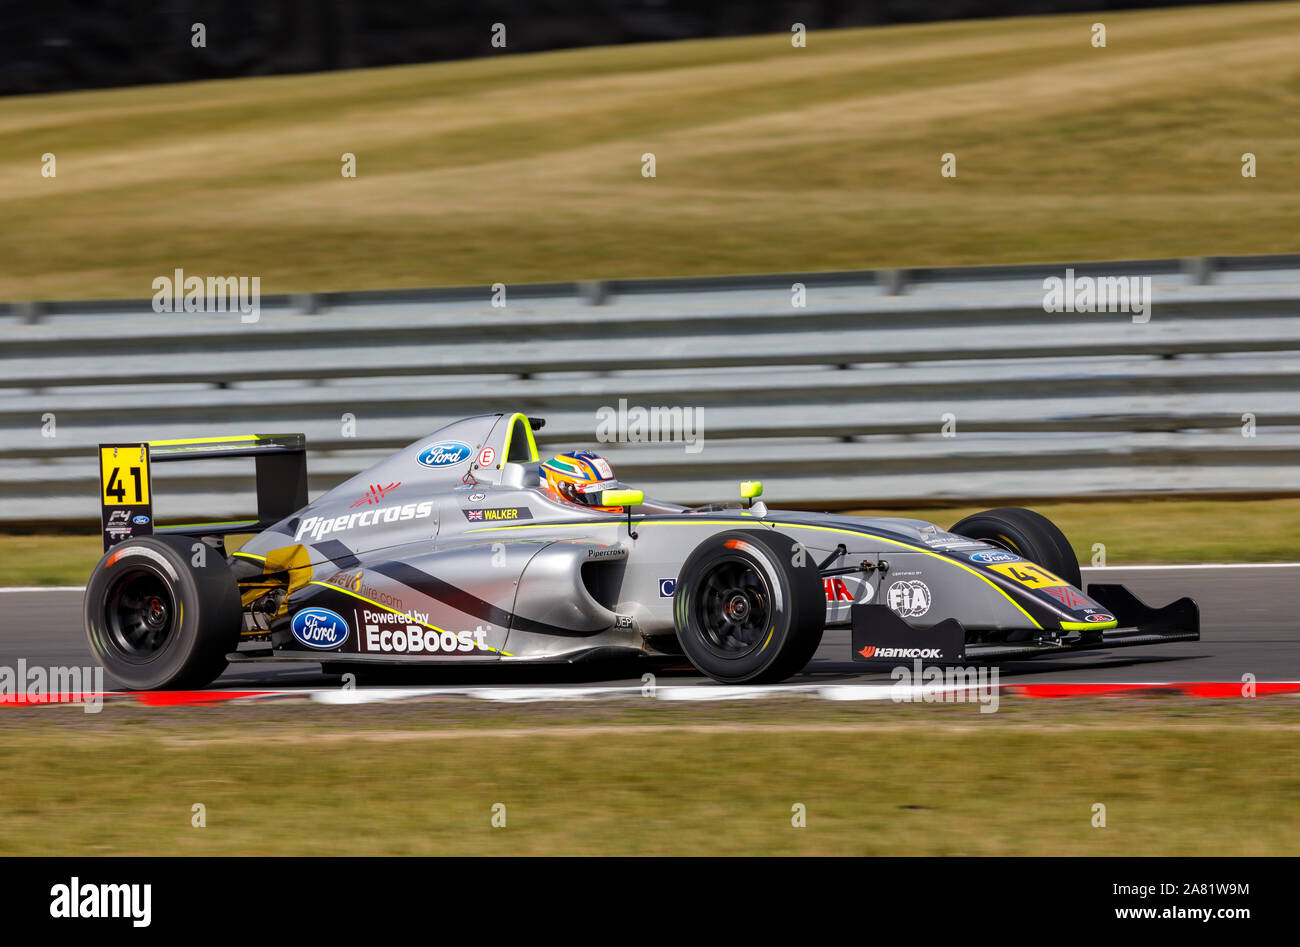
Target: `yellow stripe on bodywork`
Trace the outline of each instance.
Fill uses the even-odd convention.
[[[232,435],[234,436],[157,440],[148,442],[151,447],[160,446],[174,446],[195,444],[254,441],[259,439],[259,435]]]
[[[406,612],[402,612],[372,600],[360,594],[332,583],[314,580],[307,584],[324,587],[350,596],[365,602],[379,609],[408,618],[410,622],[440,633],[452,633],[447,630],[433,625],[417,621]],[[499,650],[485,644],[484,647],[488,650],[503,656],[515,656],[507,652]]]
[[[788,528],[801,528],[855,535],[866,535],[873,539],[891,544],[902,548],[921,553],[962,569],[990,584],[994,588],[1037,628],[1041,630],[1042,626],[1005,590],[981,571],[968,566],[954,559],[943,556],[928,549],[880,536],[846,529],[799,524],[782,523],[776,524]]]
[[[763,525],[793,529],[808,529],[869,538],[895,546],[924,554],[969,572],[992,586],[1032,623],[1033,627],[1041,630],[1042,626],[1005,590],[981,571],[922,547],[859,530],[763,520]],[[643,520],[633,523],[638,528],[661,525],[670,526],[688,525],[692,526],[707,525],[736,526],[735,520],[697,520],[663,521]],[[526,524],[478,528],[466,532],[473,532],[518,529],[571,527],[590,528],[593,522],[567,524]],[[607,525],[619,525],[622,521],[611,521]]]
[[[600,521],[586,521],[570,523],[545,523],[515,524],[500,526],[487,526],[464,530],[465,534],[487,531],[555,528],[589,528],[593,526],[621,526],[626,524],[626,519],[620,516]],[[734,520],[717,521],[713,520],[692,520],[668,521],[634,520],[634,526],[675,525],[737,525]],[[767,521],[760,521],[760,525],[775,525]],[[735,511],[744,515],[753,515],[740,511]]]
[[[160,524],[159,529],[200,529],[206,527],[243,526],[256,526],[259,521],[254,519],[252,520],[220,521],[212,522],[181,524]]]
[[[1118,621],[1114,620],[1107,622],[1079,622],[1067,621],[1061,620],[1060,625],[1061,630],[1072,631],[1099,630],[1112,629],[1118,627]]]

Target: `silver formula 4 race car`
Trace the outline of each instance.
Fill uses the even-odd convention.
[[[594,508],[559,495],[541,478],[534,432],[543,422],[515,412],[465,418],[424,437],[308,504],[304,437],[265,435],[100,446],[105,554],[88,580],[84,622],[93,652],[113,677],[132,689],[201,687],[213,681],[233,659],[316,661],[333,670],[377,665],[552,662],[635,655],[683,655],[704,674],[726,683],[779,682],[806,667],[828,626],[852,627],[852,659],[877,668],[907,662],[951,664],[1199,638],[1199,610],[1188,597],[1159,609],[1146,606],[1120,584],[1081,586],[1080,568],[1062,532],[1029,509],[1003,508],[968,517],[947,530],[919,520],[768,510],[757,481],[741,484],[741,502],[692,508],[651,500],[621,484],[601,491]],[[258,521],[154,527],[150,463],[240,456],[256,457]],[[225,535],[257,533],[227,556]]]

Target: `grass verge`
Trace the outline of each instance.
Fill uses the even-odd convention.
[[[1300,66],[1295,55],[1300,5],[1277,3],[1106,13],[1107,47],[1091,47],[1094,13],[812,32],[806,49],[792,48],[788,34],[577,50],[403,67],[6,98],[0,106],[0,299],[150,296],[152,279],[182,266],[191,275],[260,275],[263,293],[601,277],[654,276],[1294,251],[1300,206],[1300,124]],[[941,155],[956,155],[957,177],[940,176]],[[1258,177],[1240,174],[1245,152],[1257,155]],[[343,155],[356,155],[356,178],[341,176]],[[42,176],[43,154],[56,157],[56,177]],[[641,174],[647,152],[657,158],[654,178]]]
[[[657,854],[922,855],[1262,855],[1292,852],[1300,843],[1300,775],[1276,762],[1290,756],[1300,724],[1300,702],[1287,698],[1212,703],[1172,697],[1101,701],[1003,701],[999,713],[983,715],[972,705],[836,705],[792,699],[689,707],[636,703],[502,707],[453,701],[380,707],[269,706],[167,711],[110,706],[97,716],[69,708],[6,709],[0,717],[0,764],[23,774],[0,798],[0,855],[102,854],[273,855]],[[493,805],[505,805],[506,827],[491,827]],[[806,807],[806,828],[790,824],[795,804]],[[1094,804],[1106,805],[1106,827],[1093,827]],[[195,804],[205,807],[206,828],[191,826]]]

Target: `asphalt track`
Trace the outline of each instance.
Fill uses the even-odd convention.
[[[1084,581],[1122,582],[1153,606],[1189,594],[1201,607],[1202,636],[1200,641],[1092,652],[1050,660],[1007,662],[1000,665],[1000,679],[1009,683],[1091,683],[1239,681],[1248,672],[1260,681],[1300,681],[1300,565],[1281,566],[1116,568],[1084,571]],[[84,666],[94,664],[82,631],[82,592],[61,591],[18,591],[0,594],[0,666],[15,667],[21,658],[30,666]],[[664,664],[461,668],[421,670],[419,681],[431,684],[509,684],[513,687],[636,683],[646,670],[671,678],[674,684],[713,683],[677,661]],[[336,684],[338,678],[323,674],[318,664],[302,663],[234,663],[213,686],[241,688],[321,687]],[[789,683],[888,682],[888,673],[865,673],[850,661],[848,630],[829,630],[810,667]],[[117,689],[119,685],[106,675],[105,689]]]

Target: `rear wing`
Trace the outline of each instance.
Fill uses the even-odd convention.
[[[204,536],[260,531],[307,505],[306,438],[301,434],[252,434],[228,436],[99,445],[101,496],[101,516],[104,550],[126,539],[155,533]],[[243,457],[255,457],[257,520],[193,523],[157,527],[153,520],[153,504],[150,471],[151,463]]]

